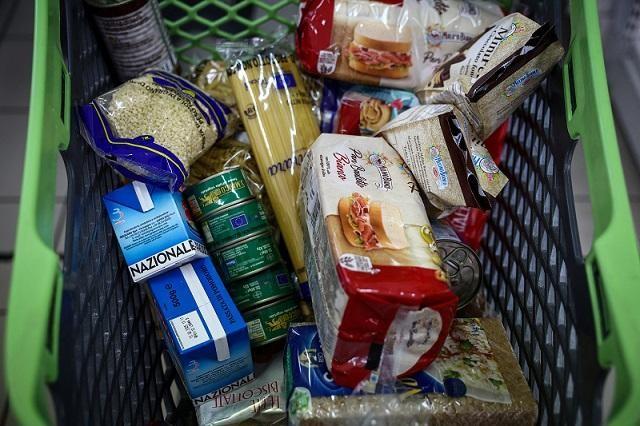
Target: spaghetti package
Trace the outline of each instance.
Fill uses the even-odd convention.
[[[389,330],[400,330],[393,343],[394,361],[392,376],[406,375],[424,368],[434,359],[443,343],[457,307],[457,298],[451,291],[443,271],[432,231],[416,183],[403,166],[403,161],[382,138],[323,134],[314,143],[304,159],[299,207],[305,226],[305,256],[318,331],[329,370],[338,385],[354,387],[369,376],[378,367],[381,351]]]
[[[302,7],[296,42],[297,53],[303,69],[307,72],[349,82],[388,87],[411,89],[421,88],[428,82],[436,68],[467,41],[481,33],[490,25],[502,16],[498,7],[492,4],[475,0],[436,0],[419,2],[415,0],[406,0],[402,2],[383,2],[360,0],[309,0]]]
[[[211,97],[194,85],[181,77],[163,71],[156,70],[145,73],[98,97],[80,109],[82,135],[96,152],[127,178],[166,187],[173,191],[179,190],[187,178],[190,165],[217,141],[233,133],[236,128],[237,116],[224,104]]]
[[[562,59],[564,51],[555,34],[553,26],[548,23],[542,26],[520,14],[515,13],[501,19],[479,37],[472,41],[439,68],[425,88],[417,93],[426,103],[441,104],[446,103],[456,105],[468,118],[481,139],[485,139],[509,117],[535,89],[550,70]]]
[[[263,181],[297,276],[300,282],[307,282],[303,256],[302,226],[296,213],[296,204],[302,160],[307,149],[319,134],[318,123],[311,109],[312,101],[303,83],[293,57],[271,53],[257,55],[249,60],[243,61],[239,60],[228,69],[229,80],[234,93],[244,126],[249,136],[252,149]]]
[[[190,77],[191,81],[201,89],[213,97],[223,102],[230,107],[235,107],[235,99],[227,78],[226,67],[223,61],[217,61],[209,59],[201,62],[195,67]]]
[[[420,104],[414,93],[396,89],[376,88],[365,86],[355,86],[346,92],[341,99],[337,129],[336,133],[367,136],[376,132],[393,119],[401,112]]]
[[[489,210],[498,195],[508,180],[495,164],[487,149],[477,137],[462,114],[452,105],[421,105],[403,113],[380,130],[380,134],[393,146],[406,163],[432,206],[439,212],[462,206],[474,207]]]

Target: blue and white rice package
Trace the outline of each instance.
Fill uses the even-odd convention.
[[[163,186],[173,191],[181,188],[188,175],[189,166],[218,140],[230,135],[235,131],[238,121],[236,113],[183,78],[164,71],[151,70],[98,97],[80,109],[82,135],[96,152],[127,178]]]
[[[214,398],[221,388],[234,383],[245,383],[253,380],[253,363],[247,326],[224,286],[210,258],[206,257],[172,270],[149,280],[149,288],[162,321],[162,326],[172,358],[193,402],[196,406]]]
[[[103,202],[127,264],[129,272],[134,282],[141,281],[196,259],[208,256],[205,246],[193,223],[189,218],[180,193],[172,193],[165,189],[137,181],[133,182],[103,196]]]
[[[199,425],[204,426],[216,426],[238,424],[267,424],[271,425],[280,424],[286,420],[286,404],[284,384],[283,357],[283,352],[279,351],[264,362],[255,362],[255,379],[251,381],[242,380],[223,387],[216,391],[203,403],[195,408]]]

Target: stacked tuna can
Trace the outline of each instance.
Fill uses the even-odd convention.
[[[300,319],[301,315],[295,297],[290,275],[284,263],[271,225],[261,201],[257,199],[248,186],[242,169],[238,167],[211,176],[188,188],[185,193],[189,207],[202,232],[207,249],[217,265],[230,294],[247,322],[251,342],[254,347],[265,345],[285,337],[289,323]]]

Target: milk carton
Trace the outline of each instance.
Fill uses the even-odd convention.
[[[128,266],[129,272],[134,282],[141,281],[196,259],[209,256],[200,236],[186,215],[181,194],[178,192],[172,193],[164,189],[135,181],[104,196],[103,201]]]
[[[150,279],[149,288],[162,321],[162,326],[170,353],[194,404],[198,405],[214,397],[217,390],[232,383],[244,383],[253,380],[253,365],[247,326],[225,288],[211,260],[207,257],[182,266]]]

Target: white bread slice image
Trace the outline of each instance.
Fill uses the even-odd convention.
[[[405,233],[405,229],[400,209],[391,204],[383,202],[372,202],[370,205],[370,220],[372,225],[376,232],[380,244],[384,247],[398,250],[407,248],[409,244]]]
[[[378,50],[383,51],[405,53],[410,53],[412,42],[411,30],[407,27],[399,27],[392,25],[387,25],[382,22],[376,21],[366,21],[358,24],[355,28],[353,41],[361,46]]]

